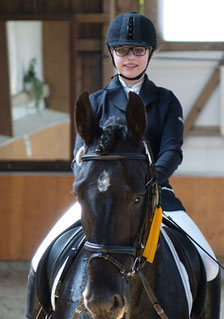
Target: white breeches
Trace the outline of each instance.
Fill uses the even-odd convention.
[[[165,215],[169,216],[188,234],[201,246],[215,259],[217,259],[216,258],[210,246],[198,227],[196,225],[193,221],[187,214],[185,211],[181,210],[179,211],[164,211]],[[207,280],[207,281],[211,281],[212,280],[217,276],[219,269],[219,267],[217,263],[213,260],[199,247],[193,242],[199,253],[203,261],[206,270]]]
[[[59,235],[68,228],[81,218],[81,208],[78,202],[77,202],[69,208],[56,223],[53,227],[40,245],[35,254],[32,260],[32,266],[34,270],[35,272],[36,270],[39,262],[43,254],[48,247],[54,240]]]

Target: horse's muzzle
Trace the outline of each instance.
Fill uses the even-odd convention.
[[[88,292],[88,288],[83,292],[84,302],[85,306],[87,309],[91,314],[93,318],[94,319],[119,319],[123,318],[125,311],[125,301],[123,297],[118,293],[108,292],[110,291],[105,291],[101,293],[95,292],[94,291]]]

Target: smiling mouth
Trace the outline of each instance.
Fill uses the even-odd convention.
[[[124,65],[124,67],[129,68],[134,68],[138,66],[134,64],[126,64],[128,65]]]

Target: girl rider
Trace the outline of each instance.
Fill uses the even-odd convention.
[[[161,187],[161,203],[164,213],[169,216],[209,253],[215,258],[214,254],[206,240],[198,228],[192,220],[186,213],[182,204],[178,198],[176,198],[173,190],[169,183],[169,178],[175,171],[182,160],[183,126],[183,119],[182,108],[177,98],[171,91],[164,88],[158,87],[147,77],[146,71],[153,53],[157,47],[157,39],[155,29],[153,23],[146,17],[135,12],[129,12],[129,13],[118,16],[112,21],[107,32],[106,41],[113,64],[118,71],[111,82],[102,89],[90,95],[90,100],[94,114],[101,127],[110,116],[115,115],[125,122],[125,108],[129,91],[137,93],[143,100],[146,108],[148,124],[145,136],[148,140],[154,155],[155,163]],[[205,253],[196,245],[204,263],[207,276],[207,281],[213,281],[217,277],[219,270],[218,265]],[[83,143],[78,135],[76,142],[74,156]],[[74,159],[74,175],[76,170],[76,165]]]
[[[147,77],[146,71],[153,53],[157,46],[157,39],[155,29],[153,24],[147,17],[133,12],[129,12],[114,19],[109,27],[106,38],[106,42],[114,65],[118,72],[111,82],[102,89],[90,95],[90,101],[96,120],[98,120],[100,126],[104,126],[104,124],[109,117],[113,115],[120,118],[125,124],[125,108],[129,91],[137,93],[142,99],[145,105],[147,114],[147,128],[145,136],[148,140],[154,155],[155,164],[161,186],[161,205],[165,214],[169,216],[211,255],[215,258],[214,254],[206,240],[191,218],[187,215],[181,202],[175,195],[169,183],[169,178],[175,171],[182,160],[183,126],[183,121],[182,108],[179,101],[171,91],[164,88],[158,87]],[[46,249],[55,238],[78,219],[80,219],[81,214],[79,205],[75,203],[74,207],[66,212],[53,228],[38,249],[32,261],[32,265],[28,281],[28,299],[32,300],[29,295],[33,295],[33,287],[35,280],[35,273],[40,259]],[[213,297],[213,290],[219,282],[219,267],[209,256],[196,246],[202,258],[206,270],[209,293]],[[76,153],[83,144],[81,138],[77,136],[74,154],[74,174],[76,175],[77,164],[76,163]],[[31,318],[32,305],[28,303],[26,308],[27,318]],[[220,302],[216,300],[216,305]]]

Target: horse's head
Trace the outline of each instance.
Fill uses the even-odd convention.
[[[146,114],[144,104],[138,95],[130,92],[126,112],[126,118],[127,126],[122,125],[117,118],[110,118],[103,129],[96,128],[87,92],[78,99],[76,111],[77,131],[84,141],[86,146],[78,153],[77,162],[79,166],[75,180],[74,187],[77,198],[82,208],[82,221],[87,240],[85,247],[90,253],[88,280],[84,295],[84,303],[94,318],[114,319],[121,318],[128,307],[128,297],[127,288],[128,276],[140,261],[153,213],[153,195],[155,180],[155,173],[150,154],[145,153],[150,152],[143,141],[146,125]]]

